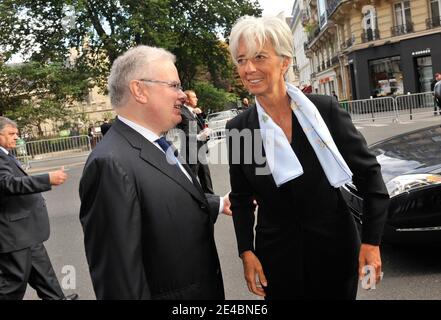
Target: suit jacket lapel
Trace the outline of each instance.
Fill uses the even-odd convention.
[[[2,152],[5,156],[10,164],[11,164],[11,167],[15,167],[17,168],[26,176],[28,175],[20,165],[15,161],[11,158],[12,157],[3,153],[4,152],[0,150],[0,152]]]
[[[181,170],[175,165],[169,164],[166,160],[165,154],[144,137],[134,130],[120,121],[118,119],[114,124],[116,130],[125,137],[132,146],[133,147],[139,150],[139,154],[140,158],[159,170],[164,174],[172,179],[201,202],[206,204],[206,199],[203,193],[201,193],[197,187],[192,183],[189,180]]]

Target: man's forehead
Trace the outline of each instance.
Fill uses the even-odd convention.
[[[17,132],[18,130],[18,128],[14,126],[8,124],[8,126],[7,124],[4,128],[5,131],[11,132],[9,133],[13,132]]]

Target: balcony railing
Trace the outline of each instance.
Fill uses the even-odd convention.
[[[439,16],[435,16],[437,17],[433,17],[430,19],[426,19],[427,30],[428,29],[436,28],[441,26],[441,17]]]
[[[334,12],[338,6],[342,1],[343,0],[327,0],[327,7],[326,12],[327,10],[327,16],[330,17]]]
[[[330,65],[332,66],[338,64],[339,61],[338,56],[334,56],[330,61]]]
[[[314,27],[314,29],[308,33],[308,45],[317,37],[320,32],[320,28],[318,25]]]
[[[397,36],[409,33],[414,32],[413,22],[412,24],[411,22],[403,25],[398,25],[391,28],[392,37],[393,36]]]
[[[304,52],[307,52],[309,50],[308,46],[308,42],[304,42]]]
[[[377,29],[366,29],[368,30],[364,30],[361,36],[361,39],[363,43],[380,39],[379,30]]]
[[[341,48],[343,50],[348,48],[352,46],[353,45],[353,41],[351,37],[349,40],[348,38],[345,42],[341,43],[340,49]]]

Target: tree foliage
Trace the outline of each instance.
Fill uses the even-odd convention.
[[[0,50],[6,51],[6,57],[13,53],[24,52],[39,61],[59,61],[66,58],[69,48],[75,47],[81,55],[76,63],[94,72],[95,79],[103,88],[111,63],[123,52],[134,45],[143,44],[163,47],[173,52],[177,57],[177,66],[185,87],[191,87],[201,69],[207,70],[213,83],[217,86],[222,86],[222,80],[232,78],[232,66],[228,62],[229,58],[226,46],[219,40],[220,36],[227,37],[234,22],[242,15],[261,15],[261,10],[256,0],[80,0],[0,0]]]
[[[0,113],[17,121],[21,129],[28,132],[32,132],[32,128],[36,128],[41,136],[43,133],[42,126],[45,121],[49,119],[55,122],[66,122],[72,114],[72,107],[75,102],[83,100],[87,94],[90,84],[87,74],[79,72],[75,69],[66,68],[63,64],[53,63],[48,64],[35,62],[13,65],[0,65]]]
[[[229,93],[222,89],[219,89],[208,83],[204,82],[196,82],[194,87],[198,97],[198,106],[202,108],[205,113],[211,112],[215,112],[225,110],[236,106],[237,103],[235,94]]]

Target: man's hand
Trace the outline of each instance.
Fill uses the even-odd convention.
[[[262,266],[259,260],[252,251],[244,251],[241,256],[243,263],[245,280],[246,280],[249,291],[259,296],[265,296],[265,292],[263,288],[267,286],[267,281],[265,276],[263,270]]]
[[[227,193],[223,198],[223,200],[224,204],[222,213],[224,213],[226,215],[232,216],[232,212],[230,208],[231,207],[231,203],[229,197],[229,193]]]
[[[49,177],[51,186],[52,185],[59,185],[63,184],[66,180],[67,179],[67,175],[64,170],[64,166],[60,169],[55,171],[49,172]]]
[[[375,277],[376,283],[380,282],[382,278],[382,266],[379,246],[371,245],[362,243],[360,248],[359,261],[359,279],[362,280],[366,276],[364,272],[364,267],[369,265],[373,267],[375,271]]]

